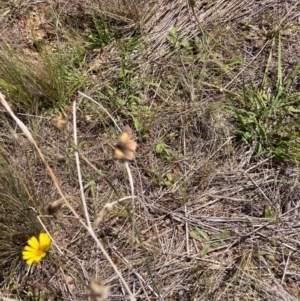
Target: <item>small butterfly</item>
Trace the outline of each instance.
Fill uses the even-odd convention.
[[[132,132],[131,128],[127,125],[123,130],[123,131],[119,137],[119,138],[114,150],[114,154],[115,158],[120,159],[133,160],[134,156],[134,153],[137,147],[137,143],[135,141],[131,140],[132,136]]]

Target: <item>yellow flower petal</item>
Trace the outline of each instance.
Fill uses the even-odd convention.
[[[24,249],[25,251],[34,252],[36,249],[32,247],[28,246],[25,246]]]
[[[26,261],[26,264],[30,265],[31,264],[35,261],[32,259],[30,259]]]
[[[40,249],[45,251],[45,253],[46,251],[47,253],[50,248],[51,244],[51,240],[48,234],[46,233],[40,233],[39,238],[40,245]]]
[[[40,248],[39,247],[39,243],[36,237],[35,238],[34,236],[30,238],[27,242],[30,246],[36,249]]]
[[[32,252],[23,251],[22,254],[23,259],[25,260],[30,258],[34,255],[33,254]]]

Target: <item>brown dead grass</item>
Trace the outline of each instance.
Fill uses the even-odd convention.
[[[255,72],[244,63],[230,68],[226,72],[221,68],[226,60],[233,59],[232,55],[209,39],[206,45],[212,50],[205,63],[185,56],[179,51],[166,55],[171,46],[167,39],[171,27],[178,27],[182,39],[191,40],[202,33],[187,5],[187,1],[152,1],[149,6],[137,13],[133,3],[125,14],[122,1],[116,1],[116,7],[109,7],[105,1],[92,2],[108,18],[118,18],[132,28],[140,18],[150,12],[142,29],[147,47],[142,54],[133,53],[128,61],[137,79],[130,82],[131,88],[142,100],[140,104],[129,108],[116,105],[100,95],[106,87],[119,85],[121,53],[111,51],[117,44],[106,45],[99,56],[92,53],[87,55],[90,66],[98,59],[102,59],[91,76],[94,86],[88,91],[118,119],[121,127],[132,122],[132,116],[140,119],[141,129],[135,135],[139,145],[135,162],[131,166],[137,196],[134,212],[137,234],[132,242],[132,223],[126,208],[133,212],[130,204],[118,205],[105,219],[96,232],[120,270],[138,300],[299,300],[300,289],[299,228],[298,196],[299,192],[298,167],[287,163],[277,164],[270,159],[253,160],[253,149],[235,147],[232,130],[234,126],[224,107],[233,96],[225,90],[240,91],[242,79],[252,84],[258,84],[262,77],[270,50],[270,41],[265,39],[266,34],[281,26],[292,29],[283,39],[283,67],[285,75],[289,74],[293,63],[298,60],[297,46],[299,42],[298,13],[295,1],[240,1],[236,4],[223,1],[197,1],[196,11],[199,19],[219,41],[233,53],[257,68]],[[34,288],[43,292],[39,300],[73,300],[85,298],[86,286],[89,280],[94,278],[110,286],[110,300],[126,300],[125,292],[114,272],[82,227],[72,216],[68,210],[64,209],[64,218],[57,221],[49,217],[42,218],[56,243],[63,252],[62,256],[53,246],[51,255],[60,268],[47,261],[34,267],[25,278],[25,264],[19,264],[12,274],[4,268],[1,276],[2,292],[6,295],[17,294],[26,301],[26,293]],[[131,193],[123,164],[114,160],[111,146],[116,143],[118,134],[112,127],[112,122],[100,109],[84,99],[79,100],[78,140],[85,141],[82,150],[87,158],[103,171],[122,197]],[[62,134],[53,128],[47,118],[24,116],[38,143],[61,182],[75,209],[82,215],[73,150]],[[47,203],[59,197],[43,166],[34,154],[26,140],[16,145],[14,137],[2,129],[2,143],[6,154],[22,176],[27,178],[29,165],[35,196],[39,201],[38,213],[44,216]],[[30,2],[16,9],[1,21],[4,35],[21,38],[18,48],[34,57],[35,52],[29,32],[33,29],[36,36],[46,43],[53,30],[46,16],[49,8],[48,3],[35,4]],[[82,163],[84,183],[91,183],[85,190],[91,217],[95,216],[105,204],[117,199],[110,186],[86,165]],[[65,19],[65,25],[83,32],[91,25],[90,2],[78,7],[58,1],[51,3],[53,9]],[[155,146],[162,140],[172,152],[171,158],[155,152]],[[197,228],[205,231],[209,240],[191,238],[190,233]],[[213,238],[227,230],[231,235],[217,244]],[[67,130],[71,133],[71,110],[66,106]],[[199,254],[208,241],[211,245],[208,254],[202,259]],[[120,87],[115,96],[128,98],[128,91]],[[42,12],[36,20],[28,10],[33,7]],[[272,220],[264,219],[268,206],[272,212]],[[271,80],[276,81],[275,64],[270,73]],[[298,78],[292,89],[297,90],[300,82]],[[146,80],[152,81],[156,86],[145,85]],[[7,26],[9,18],[13,18],[13,26]],[[227,88],[222,91],[210,85]],[[91,116],[91,121],[86,121],[86,115]],[[141,108],[149,108],[146,114]]]

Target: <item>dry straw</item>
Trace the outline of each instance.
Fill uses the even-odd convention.
[[[82,220],[75,210],[71,205],[67,199],[63,191],[59,181],[52,169],[47,162],[45,158],[33,137],[28,129],[24,124],[14,113],[2,93],[0,93],[0,100],[2,104],[10,115],[15,121],[20,128],[34,147],[45,166],[56,188],[62,199],[67,206],[78,220],[91,236],[94,240],[101,251],[118,276],[127,292],[131,301],[136,300],[129,287],[124,279],[122,275],[101,243],[95,234],[93,230],[87,214],[84,214],[87,220],[87,224]]]

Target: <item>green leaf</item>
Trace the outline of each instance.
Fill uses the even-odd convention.
[[[158,154],[162,153],[164,151],[165,147],[165,145],[163,141],[159,141],[155,148],[155,152]]]
[[[195,230],[196,234],[200,237],[203,238],[208,241],[209,239],[209,238],[208,234],[204,231],[196,227]]]
[[[272,209],[270,205],[265,205],[264,212],[264,217],[267,218],[272,218],[273,214],[272,213]]]
[[[140,120],[134,117],[133,119],[134,123],[135,130],[138,131],[141,129],[141,125]]]
[[[215,246],[220,246],[222,244],[221,240],[227,238],[231,236],[230,232],[229,231],[226,231],[222,232],[212,237],[214,238],[211,239],[216,240],[214,243]]]
[[[269,254],[266,256],[270,261],[275,262],[275,256],[273,254]]]
[[[300,112],[300,109],[297,109],[292,106],[287,106],[289,107],[286,107],[289,112],[298,113]]]
[[[243,62],[239,59],[237,58],[230,60],[224,62],[225,64],[230,66],[231,65],[239,65]]]
[[[168,180],[168,181],[173,182],[174,180],[174,178],[172,174],[171,173],[167,173],[166,176]]]
[[[169,181],[164,181],[164,185],[167,187],[169,187],[173,185],[173,183]]]
[[[188,41],[184,40],[181,42],[181,46],[187,50],[191,50],[193,47]]]
[[[169,33],[168,37],[167,37],[169,41],[173,46],[174,48],[177,44],[178,40],[178,29],[177,27],[173,27]]]
[[[190,238],[191,237],[198,240],[200,239],[199,235],[194,231],[190,231],[189,236],[190,234]]]
[[[172,37],[177,39],[178,33],[178,28],[177,27],[173,27],[170,32],[169,35]]]
[[[94,180],[91,180],[89,181],[85,184],[83,188],[86,189],[95,184]]]
[[[214,236],[215,239],[222,239],[229,238],[231,236],[230,231],[226,231],[222,232]]]
[[[210,247],[210,244],[205,244],[201,251],[200,252],[200,257],[202,258],[206,256],[209,251]]]

